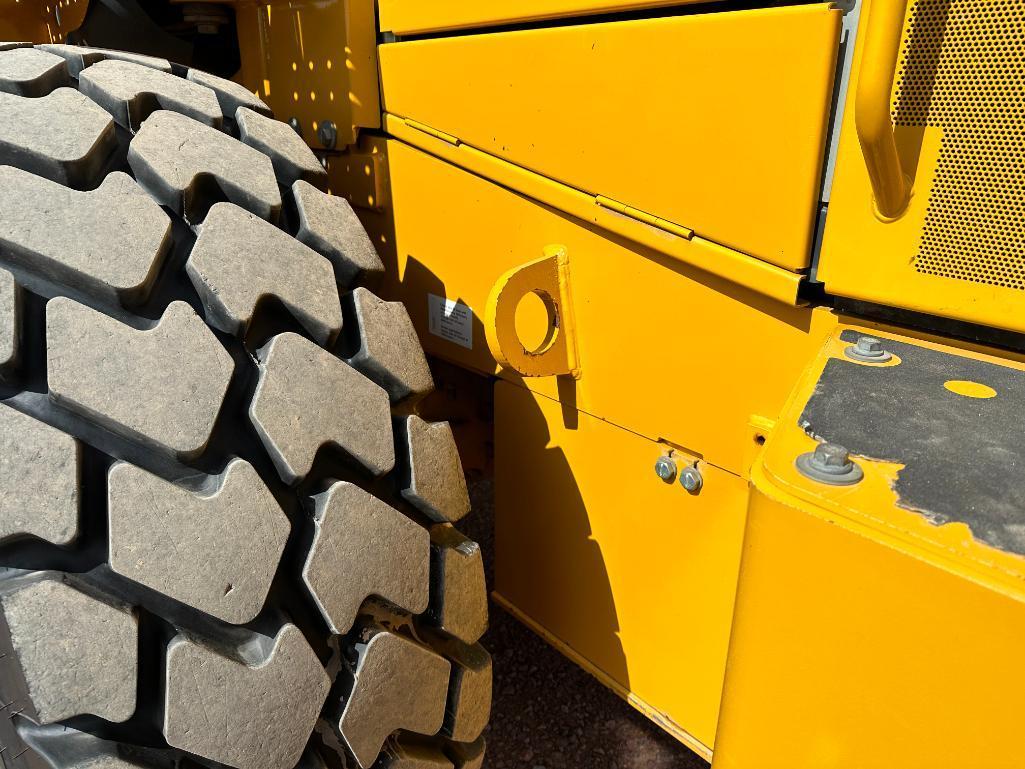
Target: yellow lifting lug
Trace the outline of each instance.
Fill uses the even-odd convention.
[[[497,362],[525,377],[570,375],[579,380],[581,373],[576,347],[569,279],[569,260],[565,245],[548,245],[543,248],[544,257],[509,270],[498,279],[490,292],[485,309],[485,329],[488,346]],[[528,349],[521,340],[516,327],[516,312],[521,300],[531,292],[539,298],[547,311],[548,328],[543,340],[535,349]]]

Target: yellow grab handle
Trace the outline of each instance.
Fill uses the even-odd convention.
[[[898,219],[906,208],[911,196],[911,186],[902,169],[896,145],[890,111],[890,99],[901,42],[901,36],[908,0],[873,0],[870,7],[865,42],[858,79],[855,108],[855,123],[873,190],[877,211],[883,219]]]
[[[490,352],[500,364],[526,377],[562,375],[568,374],[580,378],[580,370],[576,352],[569,287],[569,264],[565,246],[549,245],[544,248],[544,258],[513,268],[501,276],[491,290],[485,310],[485,332]],[[548,312],[549,326],[545,339],[538,348],[529,351],[520,341],[515,325],[516,310],[520,300],[529,293],[534,293],[542,300]]]

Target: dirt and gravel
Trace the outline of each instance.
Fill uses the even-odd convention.
[[[707,763],[663,731],[493,603],[490,607],[490,628],[482,640],[494,657],[494,700],[491,725],[484,731],[488,746],[484,769],[708,769]],[[482,543],[490,589],[493,576],[491,559],[493,536],[493,484],[487,477],[471,476],[469,482],[473,511],[461,524],[467,535]]]

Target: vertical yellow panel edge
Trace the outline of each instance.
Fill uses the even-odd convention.
[[[600,204],[597,198],[474,148],[453,137],[440,138],[423,130],[400,116],[385,113],[384,128],[390,135],[419,149],[525,196],[665,254],[674,259],[786,304],[798,304],[798,288],[804,276],[789,271],[698,236],[687,238],[648,224]]]

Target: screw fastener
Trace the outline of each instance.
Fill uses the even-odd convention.
[[[844,350],[847,357],[860,362],[875,363],[882,363],[891,360],[893,356],[890,352],[886,351],[881,340],[873,337],[865,336],[860,336],[855,345],[850,345]]]
[[[287,122],[290,127],[301,137],[302,135],[302,127],[300,121],[295,117],[290,117]]]
[[[337,139],[337,130],[335,125],[331,120],[327,120],[320,123],[318,129],[318,138],[325,149],[334,149]]]
[[[662,456],[655,462],[655,472],[658,477],[666,483],[670,483],[675,479],[677,472],[677,467],[675,462],[670,456]]]
[[[817,446],[814,451],[799,455],[795,462],[796,467],[802,475],[818,482],[830,485],[852,485],[861,481],[864,476],[862,468],[850,459],[848,450],[839,444],[823,443]]]
[[[684,468],[680,471],[679,480],[680,485],[689,493],[696,494],[700,491],[703,485],[703,479],[700,469],[695,465],[691,465]]]

